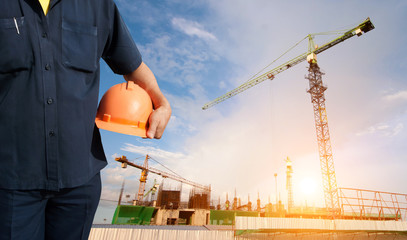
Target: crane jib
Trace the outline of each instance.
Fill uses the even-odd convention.
[[[152,167],[145,167],[134,163],[130,161],[124,156],[116,158],[115,159],[115,160],[122,163],[126,163],[126,166],[129,165],[133,167],[153,173],[162,176],[163,178],[167,178],[175,180],[189,185],[206,191],[210,191],[210,187],[199,184],[186,179],[177,175],[166,172],[163,171]]]
[[[306,60],[307,56],[312,53],[318,54],[356,35],[360,36],[361,32],[365,33],[375,28],[369,18],[368,18],[357,26],[352,28],[347,31],[341,36],[315,49],[311,52],[309,51],[300,55],[277,67],[257,77],[246,82],[234,89],[204,105],[201,109],[205,110],[238,94],[264,81],[268,79],[273,80],[276,75]],[[355,32],[360,29],[360,32]]]

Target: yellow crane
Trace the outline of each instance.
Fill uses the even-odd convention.
[[[210,186],[207,186],[196,183],[186,179],[174,173],[170,173],[151,167],[148,166],[148,161],[151,157],[148,155],[146,155],[143,165],[139,165],[132,162],[128,160],[126,156],[123,156],[115,158],[115,160],[122,163],[122,168],[127,168],[128,165],[139,169],[142,171],[141,173],[139,189],[136,200],[138,204],[139,203],[143,200],[144,196],[145,186],[147,179],[148,173],[150,172],[159,175],[164,178],[167,178],[175,180],[203,190],[209,192],[209,194],[211,190]]]
[[[314,42],[315,35],[324,35],[328,33],[308,34],[303,40],[308,38],[308,51],[284,63],[277,67],[258,76],[257,75],[234,89],[206,104],[201,108],[204,110],[224,101],[246,90],[268,79],[273,80],[276,75],[306,60],[309,64],[307,80],[308,78],[310,87],[308,91],[311,95],[311,100],[313,104],[315,122],[322,175],[326,208],[331,212],[333,217],[340,214],[340,207],[334,165],[332,155],[332,151],[326,113],[324,92],[327,88],[323,85],[321,76],[323,75],[318,66],[316,56],[326,50],[354,36],[359,36],[374,29],[374,26],[368,17],[366,20],[356,26],[342,32],[340,36],[318,47]]]

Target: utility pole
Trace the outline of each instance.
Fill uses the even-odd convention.
[[[276,204],[278,204],[278,190],[277,185],[278,187],[277,182],[277,173],[274,173],[275,180],[275,184],[276,196]]]
[[[125,180],[123,180],[120,193],[118,203],[118,205],[121,205],[122,197],[124,189]]]

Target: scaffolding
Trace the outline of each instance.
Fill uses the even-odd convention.
[[[193,188],[192,190],[191,188],[188,204],[188,208],[193,209],[210,209],[210,191],[196,190],[198,189]]]
[[[351,218],[365,220],[394,220],[398,221],[401,220],[406,221],[407,217],[407,194],[405,194],[367,190],[351,188],[339,188],[338,191],[341,204],[342,218]]]
[[[163,190],[161,186],[158,193],[157,202],[157,206],[162,208],[165,209],[179,209],[181,204],[181,191],[179,190]]]

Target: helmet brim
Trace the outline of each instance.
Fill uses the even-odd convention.
[[[141,128],[136,125],[130,125],[117,123],[111,122],[107,122],[97,118],[95,121],[96,124],[99,129],[102,129],[110,131],[129,135],[138,136],[143,138],[147,137],[146,133],[147,131],[145,128]]]

